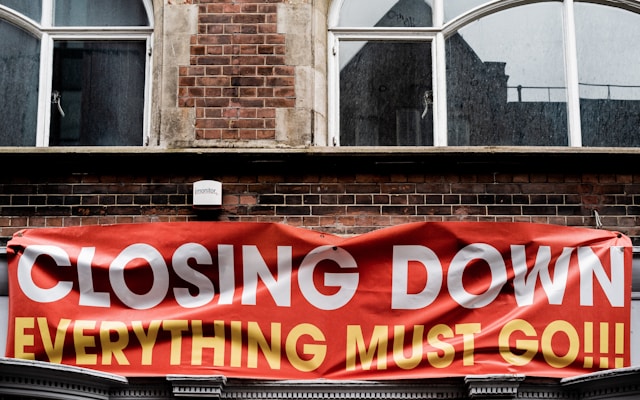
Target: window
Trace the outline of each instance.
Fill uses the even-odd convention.
[[[333,2],[329,22],[330,63],[329,70],[329,143],[336,146],[502,146],[640,147],[640,69],[628,67],[640,64],[640,1],[588,1],[460,0],[339,0]]]
[[[640,63],[640,20],[639,15],[621,9],[583,2],[575,3],[576,36],[581,125],[583,146],[622,146],[635,147],[640,146],[640,72],[638,67]]]
[[[333,143],[345,146],[356,146],[433,145],[434,119],[432,108],[433,100],[433,37],[426,29],[432,26],[431,1],[385,1],[353,0],[343,2],[339,15],[339,26],[351,26],[356,28],[338,33],[334,31],[340,39],[337,43],[339,78],[339,98],[335,98],[335,104],[339,104],[339,123],[340,135],[334,138]],[[414,27],[422,27],[418,34]]]
[[[150,52],[152,28],[151,0],[113,0],[107,1],[68,0],[0,0],[0,82],[0,105],[5,116],[0,127],[0,146],[142,146],[147,135],[148,103],[150,87]]]

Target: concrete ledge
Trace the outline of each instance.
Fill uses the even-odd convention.
[[[97,371],[64,365],[47,363],[38,361],[24,360],[8,358],[0,358],[0,394],[5,394],[22,398],[26,397],[31,398],[88,399],[109,399],[111,390],[115,387],[128,384],[128,380],[124,377]]]
[[[264,148],[236,147],[169,149],[127,147],[80,147],[12,148],[0,147],[0,156],[8,174],[88,172],[120,173],[145,172],[197,172],[199,168],[223,168],[229,172],[237,171],[291,171],[292,166],[303,166],[305,172],[344,171],[388,172],[394,170],[432,172],[487,172],[610,173],[640,173],[640,148],[598,148],[478,147],[336,147]]]
[[[413,379],[409,380],[361,381],[310,380],[306,381],[236,379],[216,375],[205,376],[173,375],[150,377],[124,377],[82,368],[34,361],[0,358],[0,399],[4,395],[35,398],[82,399],[149,399],[191,398],[202,397],[218,399],[382,399],[458,399],[463,400],[486,399],[525,399],[592,400],[605,398],[636,399],[640,391],[640,368],[625,368],[594,373],[565,379],[506,374],[502,375],[475,375],[463,377]]]

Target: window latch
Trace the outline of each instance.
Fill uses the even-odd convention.
[[[421,116],[423,120],[427,114],[430,107],[433,103],[433,91],[429,90],[428,90],[424,92],[423,96],[423,100],[424,110]]]
[[[55,90],[53,90],[51,96],[51,103],[57,105],[57,108],[59,112],[62,117],[65,117],[65,113],[61,105],[61,97],[62,97],[59,91]]]

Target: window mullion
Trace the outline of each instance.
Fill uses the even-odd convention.
[[[580,112],[579,83],[578,76],[577,48],[576,41],[574,10],[574,4],[573,0],[564,0],[565,36],[565,52],[567,95],[569,141],[568,145],[571,147],[582,147],[582,142]]]
[[[49,147],[49,141],[51,114],[51,97],[53,69],[53,39],[49,33],[43,32],[41,39],[40,75],[39,92],[39,109],[38,114],[36,146],[41,147]],[[54,0],[42,0],[42,19],[41,23],[44,29],[48,29],[52,27],[54,23]]]
[[[53,17],[54,3],[53,5],[54,0],[42,0],[42,26],[47,28],[53,26]]]
[[[441,31],[435,35],[432,50],[432,57],[433,63],[432,67],[433,81],[433,136],[433,147],[443,146],[447,146],[447,127],[446,104],[446,80],[445,41],[443,33]],[[433,23],[434,27],[441,28],[444,23],[444,0],[433,0]]]
[[[436,27],[441,28],[444,23],[444,0],[434,0],[433,3],[433,26]]]
[[[445,42],[444,34],[441,32],[435,35],[433,57],[434,62],[433,71],[433,91],[434,139],[433,146],[447,146],[448,142],[447,127],[447,115],[446,80],[446,65]]]
[[[150,145],[151,139],[151,134],[150,130],[151,122],[151,111],[152,107],[151,103],[152,95],[152,84],[153,56],[152,58],[153,50],[153,34],[147,38],[147,53],[145,71],[145,96],[143,122],[143,145],[146,146]],[[156,145],[160,145],[160,137],[158,136]]]
[[[41,39],[40,70],[39,79],[38,112],[36,144],[37,147],[44,147],[48,146],[49,140],[49,135],[51,112],[51,91],[53,48],[53,41],[48,33],[43,33]]]
[[[327,141],[324,145],[331,146],[339,146],[339,87],[339,40],[334,34],[330,33],[328,41],[328,67],[328,102],[329,106],[328,113],[328,133]],[[321,145],[322,143],[315,143]]]

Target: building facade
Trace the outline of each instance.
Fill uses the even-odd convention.
[[[357,0],[124,0],[103,4],[76,0],[0,0],[0,70],[0,102],[7,118],[0,128],[0,156],[6,169],[0,177],[0,249],[22,229],[162,222],[221,221],[278,223],[349,237],[410,222],[524,222],[619,231],[640,247],[640,71],[640,1],[411,0],[389,1]],[[1,359],[0,397],[5,398],[350,398],[553,398],[564,399],[635,398],[638,394],[637,312],[632,305],[632,367],[563,379],[543,379],[517,375],[475,376],[387,382],[281,382],[181,375],[180,370],[162,379],[131,379],[82,369],[11,359]],[[194,207],[193,182],[210,179],[223,183],[220,207]],[[0,251],[0,317],[7,318],[6,251]],[[640,273],[634,273],[633,292],[640,292]]]

